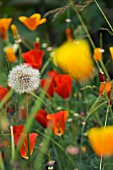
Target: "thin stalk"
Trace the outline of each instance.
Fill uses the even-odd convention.
[[[109,82],[110,81],[111,81],[110,77],[107,71],[105,66],[104,65],[104,64],[102,60],[100,60],[100,63],[103,70]]]
[[[102,156],[101,154],[100,163],[99,170],[102,170],[102,159],[103,161]]]
[[[51,58],[49,58],[45,63],[42,68],[40,72],[41,76],[49,64],[51,60]]]
[[[97,1],[98,0],[95,0],[95,2],[101,13],[106,21],[112,32],[113,32],[113,28],[108,20],[100,6]]]
[[[26,115],[26,122],[28,122],[28,94],[25,94],[25,101]],[[31,161],[30,156],[30,135],[28,130],[27,134],[27,138],[28,146],[28,155],[29,161]]]
[[[108,125],[107,124],[108,117],[109,109],[110,106],[108,105],[106,113],[105,121],[104,126]]]
[[[15,148],[14,139],[13,126],[10,126],[11,136],[11,144],[12,156],[12,161],[16,160],[15,159]]]
[[[75,163],[74,162],[68,153],[66,153],[64,148],[52,138],[51,139],[49,135],[48,137],[46,133],[46,135],[38,130],[35,131],[40,134],[46,138],[47,138],[51,141],[54,143],[52,144],[54,144],[65,154],[73,165],[73,167],[75,167]]]
[[[39,100],[49,109],[52,114],[53,112],[49,106],[43,101],[45,100],[43,100],[39,97],[33,93],[30,93],[31,95]]]
[[[72,1],[73,0],[69,0],[70,4],[70,6],[71,4],[76,14],[84,29],[86,33],[91,44],[94,50],[95,46],[95,45],[93,41],[87,28],[83,20],[76,7]]]

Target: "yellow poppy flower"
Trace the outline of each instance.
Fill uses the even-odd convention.
[[[87,41],[82,39],[78,39],[78,40],[67,41],[62,45],[58,48],[54,50],[51,54],[51,57],[54,63],[55,64],[59,67],[65,72],[72,76],[72,77],[78,81],[82,81],[90,79],[92,76],[94,71],[94,67],[93,62],[91,56],[90,47]]]
[[[112,59],[113,59],[113,47],[108,48],[110,49],[110,51]]]
[[[97,155],[100,156],[109,156],[113,155],[113,126],[106,126],[108,127],[94,128],[90,129],[88,132],[88,138],[91,144],[92,148]]]
[[[40,25],[45,22],[46,22],[46,18],[42,18],[41,20],[41,15],[38,13],[36,13],[27,18],[26,16],[20,16],[18,19],[28,28],[33,31]]]

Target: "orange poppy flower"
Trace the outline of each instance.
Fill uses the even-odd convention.
[[[113,59],[113,47],[108,48],[110,49],[110,51],[112,59]]]
[[[15,145],[17,146],[20,139],[23,135],[25,136],[24,142],[23,143],[21,147],[19,153],[20,151],[20,154],[23,158],[28,159],[28,154],[27,156],[28,152],[28,144],[27,135],[26,134],[23,134],[24,128],[24,126],[23,125],[19,125],[17,126],[13,126],[13,131],[14,135]],[[36,143],[36,137],[39,135],[35,133],[31,133],[29,136],[30,140],[30,155],[32,155],[35,143]]]
[[[98,61],[102,60],[102,54],[104,51],[104,49],[100,48],[95,48],[94,51],[94,60],[97,61]]]
[[[6,38],[6,33],[12,20],[12,18],[1,18],[0,21],[0,32],[3,40],[7,39]]]
[[[109,156],[113,155],[113,126],[106,126],[108,127],[94,128],[90,129],[88,132],[88,138],[91,144],[92,148],[97,155],[100,156]]]
[[[46,18],[42,18],[41,20],[41,15],[38,13],[36,13],[32,15],[28,18],[24,16],[20,16],[19,19],[26,27],[33,31],[40,25],[44,23],[45,21],[46,23]]]
[[[8,92],[9,91],[5,88],[1,86],[0,87],[0,102]]]
[[[101,97],[105,90],[106,94],[107,92],[108,98],[110,98],[110,94],[111,94],[112,87],[110,83],[110,82],[107,81],[105,82],[101,84],[100,83],[99,94]]]
[[[58,112],[53,114],[49,114],[46,116],[48,120],[48,128],[50,128],[53,132],[54,134],[60,136],[64,134],[65,128],[66,119],[67,119],[69,113],[67,112],[69,111],[60,111]]]

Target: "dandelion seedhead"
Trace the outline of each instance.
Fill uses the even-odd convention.
[[[8,85],[18,93],[28,93],[32,92],[38,88],[39,87],[40,79],[40,74],[38,69],[35,69],[30,66],[26,64],[20,64],[22,65],[18,65],[11,70],[8,77]]]

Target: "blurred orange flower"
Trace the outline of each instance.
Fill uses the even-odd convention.
[[[5,40],[7,36],[6,33],[12,20],[12,18],[0,18],[0,32],[3,40]]]
[[[111,82],[106,81],[106,82],[101,83],[99,89],[99,94],[101,97],[103,93],[106,92],[108,96],[108,98],[110,98],[110,94],[111,94],[112,87],[110,83]]]
[[[45,21],[46,23],[46,18],[42,18],[41,20],[41,15],[38,13],[36,13],[32,15],[28,18],[25,16],[20,16],[18,19],[28,28],[33,31],[40,25],[44,23]]]
[[[53,132],[54,134],[60,136],[64,134],[65,128],[66,119],[67,119],[69,113],[67,112],[69,111],[59,111],[59,112],[52,114],[48,114],[47,117],[48,121],[49,119],[48,124],[48,128],[50,128]]]
[[[18,126],[13,126],[13,131],[14,135],[15,145],[17,146],[19,141],[22,136],[26,137],[25,138],[23,143],[21,147],[19,153],[20,151],[20,154],[23,158],[28,159],[28,154],[27,156],[28,152],[28,145],[27,134],[25,134],[23,133],[24,129],[24,126],[22,125],[16,125]],[[34,148],[34,146],[36,142],[36,137],[39,135],[35,133],[31,133],[29,136],[30,140],[30,154],[32,155]]]
[[[108,127],[94,128],[90,129],[88,132],[88,138],[91,144],[92,148],[97,155],[100,156],[109,156],[113,155],[113,126],[106,126]]]
[[[104,51],[104,49],[97,47],[99,48],[95,48],[94,51],[94,59],[95,61],[99,61],[102,60],[102,54]]]

